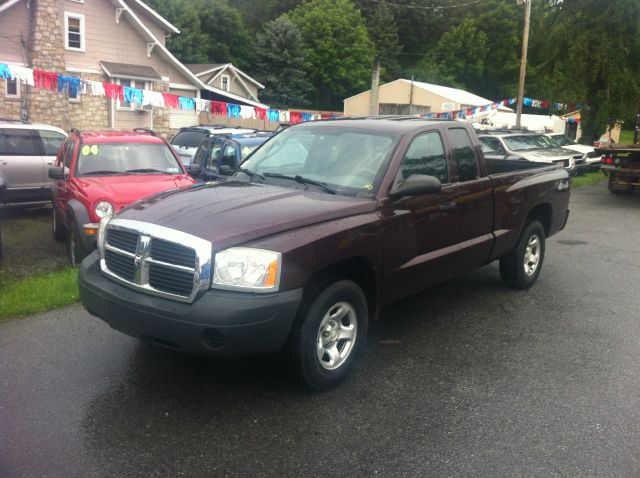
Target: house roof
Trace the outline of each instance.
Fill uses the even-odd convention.
[[[140,0],[132,0],[133,3],[138,6],[150,16],[154,22],[163,28],[167,31],[172,33],[179,34],[180,30],[160,15],[153,9]]]
[[[1,4],[0,5],[0,13],[8,9],[14,5],[18,3],[23,0],[9,0]]]
[[[413,86],[445,98],[460,105],[477,106],[481,106],[493,103],[492,101],[471,93],[464,90],[443,86],[421,82],[413,81]],[[402,79],[398,79],[380,86],[380,89],[385,88],[392,87],[393,84],[402,83],[411,84],[412,80]],[[368,90],[343,100],[345,101],[370,92],[370,90]]]
[[[139,1],[137,0],[109,0],[115,8],[120,8],[126,14],[135,30],[148,42],[148,47],[154,50],[166,61],[171,64],[196,86],[201,89],[207,90],[214,94],[228,99],[237,103],[264,108],[268,108],[268,106],[219,89],[206,84],[174,56],[166,47],[163,43],[159,41],[140,19],[134,10],[129,6],[128,1]]]
[[[160,74],[152,67],[144,65],[137,65],[102,61],[101,64],[108,76],[112,77],[153,79],[156,80],[162,78]]]
[[[191,70],[194,74],[199,75],[204,72],[216,69],[225,65],[226,64],[218,64],[208,63],[206,64],[185,64],[185,66]]]
[[[228,70],[232,72],[236,77],[240,76],[244,78],[255,85],[259,88],[263,89],[266,87],[256,80],[236,67],[231,63],[219,64],[215,64],[187,64],[186,66],[200,78],[204,80],[208,85],[225,71]]]

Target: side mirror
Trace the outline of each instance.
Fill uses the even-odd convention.
[[[219,174],[222,175],[229,176],[233,174],[233,171],[231,167],[227,165],[222,165],[220,166],[219,167]]]
[[[60,167],[50,167],[48,170],[48,176],[50,179],[59,180],[64,180],[65,178],[64,168]]]
[[[185,168],[187,172],[190,176],[196,176],[200,174],[200,165],[191,163],[192,164],[185,165]]]
[[[405,196],[411,196],[434,193],[441,191],[441,184],[438,178],[427,175],[411,174],[401,185],[391,191],[390,197],[395,198],[399,198]]]

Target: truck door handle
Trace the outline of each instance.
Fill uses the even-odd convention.
[[[443,212],[446,211],[448,211],[456,209],[457,205],[457,203],[455,202],[447,202],[449,203],[444,203],[440,205],[439,205],[438,209]]]

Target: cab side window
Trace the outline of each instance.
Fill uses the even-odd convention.
[[[494,138],[486,137],[482,137],[478,139],[480,140],[481,146],[483,153],[490,154],[506,154],[505,150],[498,139]]]
[[[452,128],[448,130],[452,148],[454,160],[457,164],[458,168],[458,180],[461,182],[472,180],[478,178],[478,169],[476,157],[470,138],[466,130],[462,128]]]
[[[420,135],[415,138],[409,147],[401,164],[399,172],[402,180],[406,179],[412,174],[416,174],[433,176],[439,179],[442,184],[450,183],[447,161],[444,148],[440,134],[436,131],[431,131]]]

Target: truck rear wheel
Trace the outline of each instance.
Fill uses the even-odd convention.
[[[303,381],[310,387],[316,390],[328,390],[338,385],[348,374],[365,342],[368,324],[368,310],[365,294],[357,284],[348,280],[337,280],[312,295],[302,309],[290,339],[290,347],[297,372]]]
[[[508,286],[519,289],[526,289],[532,286],[538,278],[543,262],[545,250],[545,232],[542,225],[539,221],[535,220],[526,225],[516,246],[509,255],[500,259],[500,271],[503,282]]]

